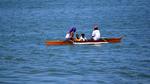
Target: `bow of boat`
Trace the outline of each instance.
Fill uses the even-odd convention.
[[[69,45],[74,44],[70,41],[63,41],[57,40],[55,41],[48,41],[44,42],[47,43],[45,44],[49,46],[50,45]]]

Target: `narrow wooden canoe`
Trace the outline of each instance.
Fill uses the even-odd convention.
[[[96,41],[92,40],[82,41],[63,41],[59,40],[53,41],[47,41],[45,42],[47,46],[48,44],[48,46],[51,45],[67,45],[80,44],[96,44],[109,43],[116,43],[121,42],[122,37],[118,38],[101,38],[101,39]]]

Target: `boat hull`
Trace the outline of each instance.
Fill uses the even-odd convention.
[[[46,41],[46,45],[72,45],[74,43],[70,41],[64,41],[58,40],[56,41]]]
[[[109,43],[116,43],[121,42],[121,39],[123,38],[101,38],[101,39],[96,41],[92,40],[82,41],[59,41],[61,40],[53,41],[46,41],[46,45],[49,45],[47,46],[52,45],[67,45],[80,44],[96,44]]]

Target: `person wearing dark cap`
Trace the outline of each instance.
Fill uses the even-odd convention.
[[[74,27],[72,27],[69,31],[69,33],[68,31],[65,38],[70,40],[74,40],[74,33],[76,32],[76,28]]]
[[[79,35],[77,33],[76,36],[75,41],[80,41]]]
[[[84,33],[82,33],[80,39],[80,41],[86,41],[87,40]]]
[[[98,26],[95,26],[93,31],[92,34],[92,39],[95,40],[99,40],[100,38],[100,29],[99,31]]]

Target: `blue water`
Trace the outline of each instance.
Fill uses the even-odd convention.
[[[150,16],[150,0],[0,0],[0,84],[149,84],[150,82]],[[80,45],[58,46],[46,46],[44,42],[47,40],[63,40],[68,29],[73,26],[77,27],[77,33],[85,33],[87,38],[90,38],[92,30],[93,25],[98,24],[100,28],[103,37],[119,37],[125,35],[121,43],[112,44],[92,45]]]

